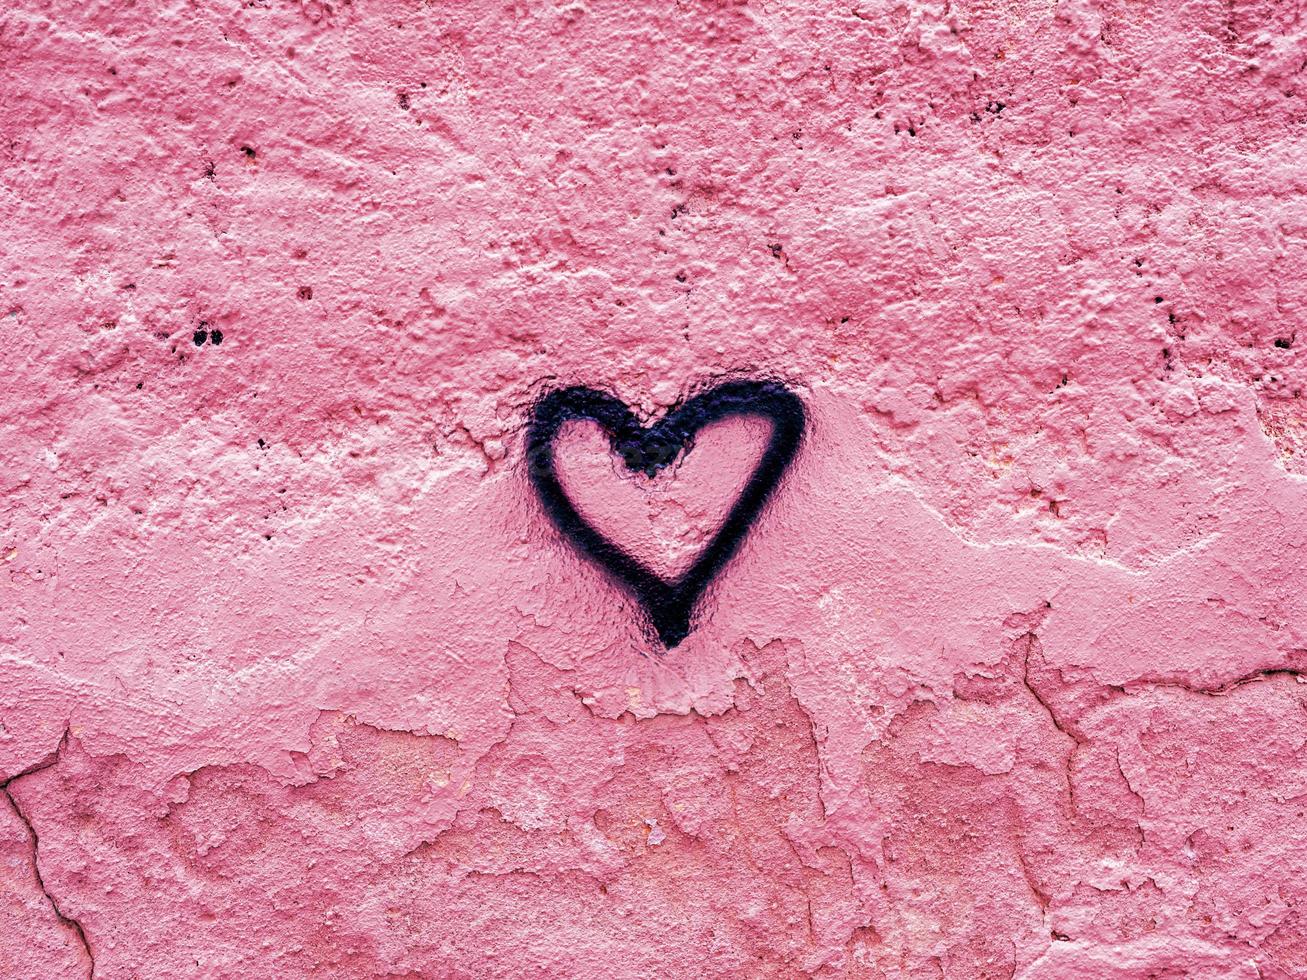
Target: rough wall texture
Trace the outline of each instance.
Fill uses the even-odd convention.
[[[0,17],[0,782],[0,975],[6,978],[519,977],[1307,977],[1307,363],[1306,12],[1275,0],[994,0],[990,2],[607,0],[532,2],[11,0]],[[731,372],[786,379],[809,406],[811,430],[793,471],[680,647],[662,654],[629,599],[556,535],[531,495],[520,448],[529,406],[547,387],[578,382],[613,391],[646,415]],[[675,566],[713,512],[703,488],[740,480],[751,434],[726,428],[705,438],[657,488],[617,473],[585,430],[571,444],[576,484],[610,482],[594,499],[616,532]]]

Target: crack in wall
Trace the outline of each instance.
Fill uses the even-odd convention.
[[[1051,705],[1031,681],[1030,675],[1032,654],[1038,654],[1042,661],[1043,657],[1037,634],[1032,630],[1016,640],[1014,646],[1018,648],[1022,644],[1026,645],[1021,662],[1021,668],[1018,675],[1022,684],[1043,710],[1056,730],[1071,741],[1071,745],[1065,756],[1063,776],[1066,784],[1068,802],[1072,815],[1079,811],[1076,797],[1074,776],[1072,770],[1076,754],[1085,743],[1085,739],[1070,728],[1066,727]]]
[[[70,736],[70,728],[66,725],[56,750],[41,761],[13,775],[0,784],[0,790],[8,804],[24,827],[31,847],[31,863],[36,882],[62,927],[75,936],[88,962],[88,980],[94,980],[96,964],[94,954],[83,924],[76,918],[65,913],[48,887],[40,870],[39,859],[40,840],[34,826],[13,795],[10,788],[17,780],[50,768],[58,763]]]
[[[1177,680],[1155,679],[1142,679],[1125,685],[1121,690],[1125,694],[1134,694],[1146,689],[1177,689],[1208,697],[1224,697],[1240,687],[1275,677],[1284,676],[1297,678],[1301,681],[1307,682],[1307,670],[1290,667],[1269,667],[1255,670],[1217,685],[1207,686],[1195,685]]]

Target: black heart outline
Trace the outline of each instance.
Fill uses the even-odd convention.
[[[580,386],[552,391],[536,403],[527,432],[527,453],[531,482],[553,524],[583,553],[606,570],[640,602],[665,648],[675,648],[689,633],[695,608],[710,583],[733,557],[797,454],[807,420],[802,400],[776,381],[732,380],[700,393],[646,428],[621,400],[603,392]],[[652,476],[690,448],[696,433],[709,423],[737,416],[763,417],[772,424],[770,439],[754,470],[714,537],[682,575],[669,582],[596,530],[571,503],[557,475],[553,449],[555,439],[566,421],[594,420],[605,430],[615,451],[621,454],[628,468]]]

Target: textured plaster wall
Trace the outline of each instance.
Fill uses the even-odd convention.
[[[608,0],[532,2],[10,0],[0,12],[0,969],[3,978],[566,977],[1307,977],[1307,364],[1306,11],[1274,0],[999,0],[989,2]],[[805,398],[812,425],[790,477],[704,605],[701,628],[663,655],[629,599],[557,536],[530,493],[521,441],[531,403],[551,385],[607,388],[650,416],[728,372],[784,378]],[[682,562],[747,469],[757,436],[743,423],[706,433],[680,470],[652,486],[618,473],[584,426],[566,440],[571,478],[631,549]]]

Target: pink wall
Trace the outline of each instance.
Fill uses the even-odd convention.
[[[558,2],[10,0],[0,28],[0,781],[0,978],[95,978],[502,977],[1307,977],[1307,415],[1307,225],[1303,18],[1297,4],[1267,0],[900,2],[562,0]],[[786,379],[804,399],[812,423],[791,475],[703,606],[700,628],[666,655],[646,636],[637,607],[555,533],[532,495],[521,448],[531,404],[550,385],[603,387],[651,417],[726,371]],[[569,435],[570,479],[631,549],[675,565],[727,504],[760,438],[743,422],[706,433],[679,472],[651,488],[615,470],[594,430]]]

